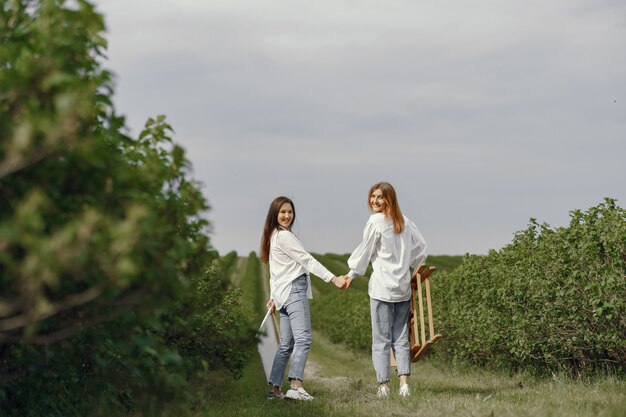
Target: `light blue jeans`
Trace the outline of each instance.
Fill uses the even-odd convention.
[[[372,330],[372,359],[378,383],[385,383],[389,381],[390,369],[390,349],[393,348],[395,358],[397,365],[397,375],[410,375],[410,347],[408,331],[408,320],[410,312],[410,301],[400,302],[386,302],[370,298]]]
[[[297,379],[302,381],[305,367],[307,360],[311,342],[311,325],[309,304],[307,294],[308,280],[306,275],[302,275],[293,281],[290,294],[285,304],[280,310],[280,342],[274,360],[268,383],[274,386],[281,386],[287,364],[291,355],[291,363],[289,373],[289,380]]]

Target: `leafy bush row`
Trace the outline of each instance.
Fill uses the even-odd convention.
[[[166,324],[164,330],[166,345],[181,355],[187,376],[202,378],[208,377],[207,370],[228,369],[236,378],[240,377],[254,339],[253,327],[241,302],[241,292],[237,287],[223,291],[223,273],[221,269],[223,258],[215,261],[201,273],[192,278],[185,296],[181,299],[173,310],[166,314],[163,320]]]
[[[172,130],[163,116],[149,120],[137,139],[127,136],[123,118],[114,113],[112,75],[101,67],[106,47],[103,18],[88,1],[32,0],[3,2],[0,27],[0,334],[0,415],[35,416],[111,415],[120,410],[127,414],[145,405],[148,415],[157,415],[162,401],[182,399],[198,369],[224,367],[239,369],[241,360],[234,351],[242,342],[238,335],[242,317],[237,308],[237,293],[224,292],[218,271],[208,267],[216,256],[204,232],[208,223],[201,217],[208,206],[195,180],[189,177],[190,166],[183,149],[170,138]]]
[[[235,267],[238,259],[238,255],[236,251],[230,251],[225,255],[220,258],[219,262],[222,280],[223,286],[228,287],[232,284],[232,279],[231,275],[235,272]]]
[[[312,329],[322,331],[333,343],[342,343],[356,350],[368,350],[371,345],[371,326],[369,300],[367,293],[367,280],[359,278],[354,281],[348,290],[340,290],[331,283],[327,283],[313,275],[311,279],[314,297],[311,301],[311,311]],[[348,255],[326,254],[314,254],[314,257],[336,275],[342,275],[348,272],[347,261]]]
[[[577,210],[571,212],[571,220],[568,227],[551,228],[532,219],[527,229],[516,234],[512,243],[498,251],[493,250],[486,256],[467,256],[459,269],[441,275],[434,281],[435,315],[446,338],[434,348],[443,357],[507,369],[528,369],[541,373],[564,369],[574,374],[588,371],[609,370],[624,374],[626,363],[626,213],[610,198],[585,212]]]

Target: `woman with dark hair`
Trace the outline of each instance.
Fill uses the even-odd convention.
[[[286,197],[280,196],[273,200],[268,211],[261,241],[260,257],[263,262],[269,263],[270,277],[270,298],[265,306],[269,309],[278,309],[280,313],[280,342],[274,360],[268,383],[273,387],[267,399],[276,399],[313,400],[312,396],[305,391],[302,385],[303,376],[311,341],[311,328],[309,304],[308,299],[312,298],[309,271],[327,282],[333,282],[338,288],[347,288],[347,276],[337,277],[308,253],[291,230],[296,214],[293,201]],[[291,361],[289,373],[290,389],[283,395],[281,388],[285,371],[290,357]]]
[[[426,242],[413,222],[403,215],[400,209],[395,190],[392,185],[386,182],[380,182],[371,187],[368,194],[368,204],[372,213],[365,227],[362,241],[348,259],[349,273],[348,287],[356,275],[363,275],[371,260],[373,271],[369,279],[368,292],[370,299],[372,334],[372,359],[379,387],[378,396],[389,397],[390,349],[393,349],[397,364],[397,373],[400,379],[400,396],[406,397],[410,395],[408,380],[410,373],[410,348],[408,334],[408,321],[410,309],[411,287],[410,283],[411,275],[410,267],[416,268],[426,260]]]

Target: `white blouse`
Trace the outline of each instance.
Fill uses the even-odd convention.
[[[332,273],[306,251],[296,236],[290,231],[283,229],[273,231],[270,241],[269,261],[270,277],[270,298],[274,300],[275,305],[277,309],[281,308],[287,300],[290,294],[293,280],[306,273],[309,282],[307,294],[309,299],[313,298],[312,295],[309,272],[321,277],[325,282],[330,282],[335,275]]]
[[[403,232],[395,234],[393,221],[382,213],[376,213],[371,215],[364,229],[362,241],[354,251],[348,260],[348,265],[351,270],[348,274],[351,278],[364,274],[370,261],[372,262],[373,272],[369,280],[368,293],[371,298],[382,301],[391,302],[399,302],[409,300],[411,296],[410,280],[411,276],[410,267],[416,268],[426,260],[426,242],[414,223],[404,216],[405,223]]]

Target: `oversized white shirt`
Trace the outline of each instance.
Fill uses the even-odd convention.
[[[371,298],[382,301],[391,302],[399,302],[409,300],[411,296],[410,280],[411,276],[410,267],[416,268],[426,260],[426,242],[414,223],[404,216],[404,230],[400,233],[395,233],[393,221],[382,213],[376,213],[371,215],[364,229],[362,241],[353,252],[348,260],[350,271],[348,275],[352,278],[364,274],[370,261],[372,262],[373,271],[369,280],[368,293]]]
[[[311,289],[309,272],[313,273],[327,282],[331,281],[335,275],[309,254],[295,235],[290,231],[283,229],[273,231],[270,241],[269,261],[270,277],[270,296],[274,301],[276,308],[280,310],[290,295],[293,280],[306,273],[309,282],[307,295],[309,299],[313,298]]]

